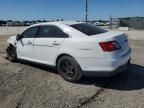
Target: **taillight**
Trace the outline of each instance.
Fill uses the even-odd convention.
[[[110,41],[106,42],[100,42],[99,44],[103,50],[104,51],[109,52],[121,49],[121,48],[120,44],[116,41]]]

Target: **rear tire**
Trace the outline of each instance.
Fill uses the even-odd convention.
[[[10,45],[9,46],[7,49],[7,56],[8,60],[12,62],[16,61],[17,58],[16,49],[14,46]]]
[[[69,56],[64,56],[60,58],[57,63],[57,69],[61,76],[66,80],[70,82],[75,82],[79,81],[82,77],[83,76],[82,71],[79,65],[76,60]]]

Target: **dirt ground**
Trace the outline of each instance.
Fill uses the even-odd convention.
[[[112,78],[84,78],[78,83],[70,83],[62,79],[55,69],[50,68],[45,66],[41,66],[34,64],[30,64],[32,63],[18,61],[17,63],[13,63],[9,62],[6,58],[6,54],[5,50],[7,46],[7,40],[10,34],[6,34],[2,33],[4,34],[0,34],[0,108],[138,108],[144,108],[144,50],[144,40],[140,39],[133,40],[129,39],[132,50],[132,59],[131,64],[127,72],[118,75]],[[142,33],[140,33],[139,37],[142,37]],[[133,32],[128,31],[134,36]]]

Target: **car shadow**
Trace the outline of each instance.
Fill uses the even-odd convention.
[[[90,85],[95,85],[97,87],[101,87],[109,89],[120,90],[125,91],[136,90],[143,89],[144,87],[144,66],[139,65],[135,64],[130,64],[129,69],[126,71],[122,73],[116,75],[116,76],[109,78],[99,78],[85,77],[83,78],[78,82],[75,84]],[[26,62],[22,61],[24,62],[20,62],[26,65],[32,66],[32,67],[41,69],[55,74],[58,74],[57,70],[53,67],[51,67],[44,65],[38,64],[36,63]]]
[[[122,73],[116,75],[116,76],[109,78],[86,78],[82,79],[79,83],[81,84],[88,85],[94,85],[100,87],[106,88],[109,89],[120,90],[125,91],[136,90],[143,89],[144,87],[144,66],[142,66],[135,64],[131,64],[129,67],[128,71],[126,71]]]
[[[21,64],[22,64],[30,66],[34,68],[36,68],[49,72],[56,74],[58,74],[57,69],[56,71],[55,67],[50,66],[38,63],[28,61],[24,60],[17,60],[12,63]],[[9,60],[7,59],[9,58],[5,57],[6,60]]]
[[[24,64],[30,66],[34,68],[36,68],[49,72],[56,74],[58,74],[58,73],[55,67],[42,64],[38,63],[31,62],[27,61],[19,61],[19,63]]]
[[[84,77],[78,82],[75,84],[90,85],[95,85],[96,87],[100,87],[110,89],[125,91],[136,90],[143,89],[144,87],[144,66],[139,65],[135,64],[130,64],[129,69],[126,71],[122,73],[116,75],[116,76],[109,78],[101,78]],[[53,67],[47,66],[48,65],[43,65],[35,63],[24,61],[18,61],[15,63],[20,63],[26,65],[31,66],[35,68],[36,68],[49,72],[56,74],[58,74],[57,70]]]

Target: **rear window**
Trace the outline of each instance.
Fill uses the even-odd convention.
[[[90,24],[84,23],[79,24],[71,25],[71,27],[72,27],[87,35],[89,36],[103,33],[107,32],[107,31],[98,27],[94,26]]]

